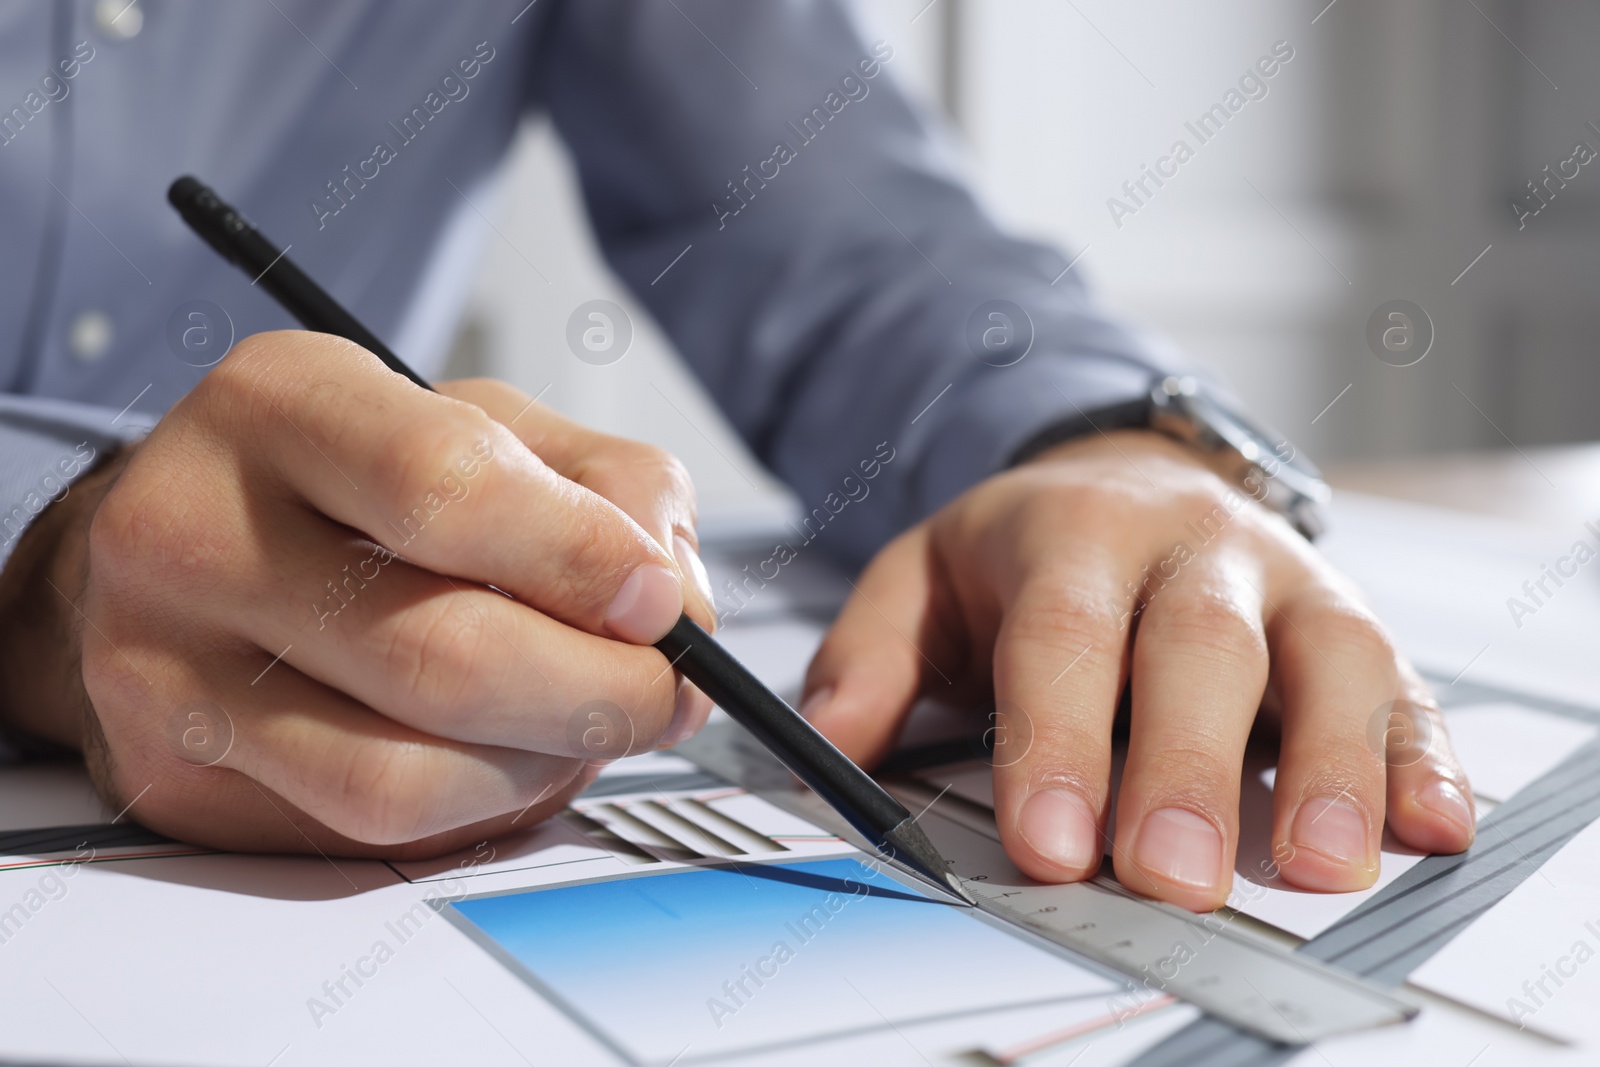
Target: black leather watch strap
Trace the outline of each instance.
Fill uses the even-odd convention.
[[[1125,429],[1150,427],[1152,404],[1149,391],[1145,390],[1137,397],[1088,410],[1080,409],[1032,436],[1013,453],[1007,466],[1015,466],[1060,443],[1087,435]]]

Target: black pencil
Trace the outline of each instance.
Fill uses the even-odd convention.
[[[881,853],[916,872],[970,904],[976,903],[905,807],[854,764],[685,613],[656,647],[685,675],[863,835]],[[426,390],[432,387],[264,237],[244,217],[193,176],[183,176],[170,185],[167,198],[189,226],[219,254],[247,274],[309,330],[344,337],[371,352],[389,368]]]

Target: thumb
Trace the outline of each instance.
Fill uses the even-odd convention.
[[[883,549],[855,584],[855,589],[808,668],[801,711],[809,721],[857,764],[873,765],[889,751],[908,712],[924,688],[944,689],[954,668],[939,669],[928,660],[928,651],[919,644],[929,632],[936,594],[928,564],[931,548],[926,528],[919,525]]]

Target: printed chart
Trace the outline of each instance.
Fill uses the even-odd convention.
[[[708,1056],[779,1047],[912,1024],[926,1020],[1113,995],[1121,985],[978,919],[975,912],[931,899],[851,857],[788,863],[720,865],[472,898],[453,904],[458,924],[630,1063],[691,1063]]]

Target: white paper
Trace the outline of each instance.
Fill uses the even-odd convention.
[[[1360,586],[1411,659],[1449,679],[1495,684],[1585,705],[1593,704],[1600,684],[1594,641],[1600,630],[1600,569],[1583,566],[1559,588],[1549,579],[1536,605],[1522,586],[1538,580],[1581,539],[1594,548],[1596,537],[1576,522],[1565,528],[1539,526],[1341,491],[1335,499],[1328,533],[1318,540],[1319,548]],[[1530,615],[1513,609],[1513,598],[1537,609]]]
[[[1445,716],[1452,745],[1467,772],[1475,796],[1502,803],[1565,760],[1582,745],[1594,739],[1598,729],[1593,725],[1515,704],[1489,704],[1446,709]]]
[[[585,984],[569,974],[553,1000],[451,917],[451,902],[473,896],[502,901],[521,893],[537,916],[545,906],[537,887],[650,885],[658,897],[679,878],[706,878],[706,856],[627,862],[601,840],[619,817],[655,812],[659,828],[694,837],[662,811],[752,848],[748,858],[808,873],[807,863],[853,863],[862,855],[838,838],[735,788],[654,790],[580,799],[574,806],[593,821],[555,821],[437,860],[399,864],[307,858],[210,854],[134,858],[33,856],[31,867],[0,870],[0,1001],[6,1004],[0,1058],[209,1065],[507,1062],[617,1064],[607,1040],[634,1050],[642,1063],[687,1065],[738,1048],[740,1063],[848,1062],[956,1064],[977,1048],[1011,1045],[1072,1019],[1093,1018],[1120,984],[939,903],[852,902],[803,943],[749,909],[733,921],[746,884],[773,885],[724,872],[734,891],[711,916],[719,936],[694,955],[673,944],[670,917],[653,925],[635,908],[630,936],[602,908],[577,929],[565,965],[582,973],[609,943],[617,958],[587,980],[589,1008],[631,997],[603,1036],[573,1005]],[[796,956],[719,1027],[706,1003],[781,938],[791,939]],[[691,767],[675,757],[655,755],[607,768],[610,781],[668,777]]]
[[[1600,904],[1600,822],[1585,828],[1536,872],[1412,974],[1412,982],[1519,1025],[1600,1051]]]

